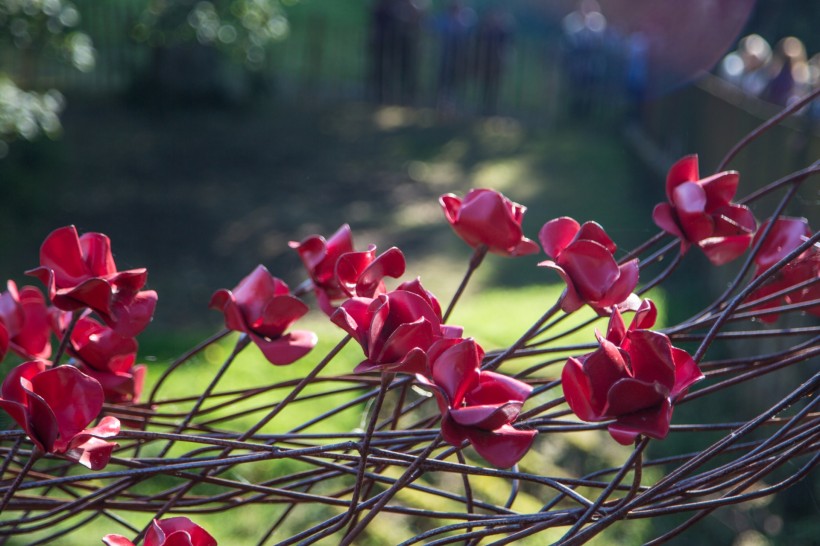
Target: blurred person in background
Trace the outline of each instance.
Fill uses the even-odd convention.
[[[773,74],[764,91],[763,98],[768,101],[780,105],[786,105],[806,92],[809,81],[809,73],[805,47],[798,38],[791,36],[779,41],[774,50],[771,65],[771,74]]]

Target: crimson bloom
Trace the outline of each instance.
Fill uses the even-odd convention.
[[[143,546],[217,546],[217,542],[209,533],[186,517],[174,517],[161,520],[154,519],[146,534]],[[120,535],[108,534],[102,540],[106,546],[134,546],[133,542]]]
[[[72,353],[76,358],[80,370],[99,381],[103,389],[106,402],[115,403],[137,402],[141,393],[146,369],[143,365],[135,366],[138,344],[135,339],[120,336],[110,328],[86,316],[78,320],[71,334],[70,341]]]
[[[443,325],[440,305],[434,296],[425,290],[418,279],[400,285],[396,290],[371,298],[354,297],[341,304],[331,317],[332,322],[350,334],[361,346],[366,357],[355,369],[356,373],[381,369],[398,372],[413,373],[427,373],[426,351],[434,342],[443,337],[460,337],[462,328]]]
[[[673,165],[668,172],[666,184],[666,194],[669,202],[657,204],[653,212],[653,219],[661,229],[681,239],[683,252],[687,249],[689,244],[697,244],[713,264],[722,265],[736,259],[749,247],[756,228],[756,220],[748,207],[730,202],[736,193],[740,175],[735,171],[725,171],[703,179],[699,178],[698,160],[697,155],[690,155],[683,158]]]
[[[299,299],[290,294],[287,284],[270,274],[264,266],[259,265],[255,270],[241,281],[233,291],[225,289],[218,290],[212,297],[209,306],[224,313],[226,327],[231,330],[246,333],[261,350],[268,361],[277,365],[290,364],[307,354],[316,344],[318,340],[316,335],[311,331],[295,330],[285,333],[291,325],[308,311],[308,307]]]
[[[62,366],[50,369],[45,361],[36,360],[24,363],[13,369],[5,379],[0,390],[0,405],[24,430],[29,437],[41,451],[56,454],[95,470],[105,468],[116,444],[101,439],[118,435],[121,424],[115,417],[105,416],[96,427],[84,428],[100,414],[104,397],[102,388],[96,380],[70,366]]]
[[[309,236],[300,242],[290,242],[289,246],[297,251],[311,279],[321,309],[328,315],[333,313],[336,303],[353,296],[372,297],[385,292],[383,277],[397,278],[404,274],[405,268],[404,256],[398,248],[393,247],[376,257],[376,247],[372,244],[367,251],[356,252],[353,245],[352,235],[349,225],[344,224],[328,239],[318,235]]]
[[[40,248],[40,267],[26,272],[40,279],[48,288],[49,296],[54,306],[65,311],[75,311],[87,308],[91,309],[119,334],[125,336],[135,336],[145,328],[152,318],[157,300],[157,292],[150,290],[141,290],[147,281],[147,270],[142,268],[118,272],[112,257],[109,238],[102,233],[87,233],[79,237],[74,226],[66,226],[50,233]]]
[[[756,266],[755,279],[765,273],[778,262],[812,236],[812,231],[806,218],[779,217],[761,246],[754,260]],[[757,300],[812,279],[820,278],[820,250],[816,245],[805,251],[772,275],[761,287],[750,295],[749,300]],[[785,303],[793,304],[820,299],[820,281],[792,291],[782,296]],[[767,323],[774,322],[779,316],[774,313],[759,314],[759,320]],[[764,310],[781,305],[775,300],[756,306],[754,310]],[[768,227],[771,220],[767,220],[760,228],[754,240],[754,246]],[[805,310],[813,315],[820,316],[820,304]]]
[[[25,286],[18,291],[17,284],[10,279],[7,283],[7,291],[0,293],[0,323],[5,326],[8,336],[8,345],[16,353],[27,359],[48,359],[51,354],[50,336],[55,324],[55,314],[49,308],[41,291],[34,286]]]
[[[521,225],[526,207],[511,201],[500,193],[489,189],[471,189],[463,199],[453,194],[442,195],[439,200],[447,219],[457,234],[469,245],[474,248],[484,245],[490,252],[507,256],[520,256],[534,254],[539,251],[537,244],[524,236]]]
[[[609,313],[612,307],[630,300],[638,300],[632,293],[638,281],[639,271],[637,258],[619,266],[613,255],[617,247],[597,222],[586,222],[582,225],[570,217],[561,217],[547,222],[539,232],[539,240],[547,255],[554,259],[541,262],[539,266],[547,267],[555,270],[567,284],[567,293],[562,303],[562,309],[567,312],[575,311],[586,303],[600,313]]]
[[[432,387],[442,414],[442,435],[450,445],[459,446],[466,439],[482,457],[496,467],[507,468],[515,464],[527,453],[538,431],[516,429],[512,425],[519,415],[523,403],[531,393],[532,387],[524,382],[493,372],[479,370],[484,354],[483,349],[472,339],[442,339],[428,350],[431,380],[419,375],[418,380]]]
[[[621,444],[629,445],[640,433],[660,440],[667,435],[674,402],[694,383],[703,377],[696,363],[684,350],[673,347],[667,336],[647,329],[655,323],[656,309],[651,300],[644,300],[627,330],[617,307],[613,312],[605,338],[596,332],[600,348],[593,352],[578,358],[570,357],[562,371],[562,384],[565,397],[572,410],[581,420],[595,422],[614,420],[608,427],[611,436]]]

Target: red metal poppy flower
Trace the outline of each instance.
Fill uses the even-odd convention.
[[[262,351],[267,360],[273,364],[282,365],[293,363],[308,353],[316,344],[318,340],[316,335],[311,331],[295,330],[285,333],[288,328],[308,311],[308,307],[299,299],[291,295],[287,284],[270,274],[264,266],[259,265],[255,270],[241,281],[233,291],[225,289],[219,290],[212,296],[209,307],[222,311],[225,317],[225,324],[228,329],[246,333]]]
[[[15,281],[9,280],[7,284],[7,291],[0,293],[0,322],[4,325],[8,335],[8,347],[25,359],[48,359],[51,354],[50,336],[55,325],[55,315],[48,306],[44,297],[40,290],[32,286],[25,286],[18,291]]]
[[[426,350],[437,340],[443,337],[460,337],[462,328],[442,325],[441,309],[437,300],[421,286],[419,280],[402,284],[395,290],[374,298],[352,298],[343,303],[331,317],[332,322],[346,331],[362,346],[366,359],[355,368],[356,373],[382,369],[390,371],[410,373],[427,373]]]
[[[96,427],[84,428],[100,414],[103,402],[103,389],[97,381],[73,367],[65,366],[50,369],[45,361],[29,361],[14,368],[4,380],[1,389],[0,405],[22,428],[39,449],[48,453],[56,454],[95,470],[105,468],[117,444],[101,439],[118,435],[121,424],[115,417],[105,416]]]
[[[484,245],[490,252],[507,256],[520,256],[534,254],[539,251],[537,244],[524,236],[521,225],[526,207],[511,201],[500,193],[489,189],[473,189],[462,199],[453,194],[442,195],[439,200],[447,219],[457,234],[469,245],[474,248]]]
[[[385,292],[383,277],[397,278],[404,274],[405,266],[404,257],[400,250],[394,247],[376,257],[376,247],[372,244],[367,251],[358,252],[354,250],[350,227],[346,223],[326,241],[323,236],[315,235],[306,238],[300,242],[290,242],[289,246],[297,251],[311,279],[321,309],[330,316],[335,310],[335,304],[350,297],[372,297]]]
[[[151,290],[141,290],[147,279],[146,268],[118,272],[112,256],[108,237],[100,233],[87,233],[80,237],[73,225],[54,230],[45,240],[40,251],[40,267],[26,272],[41,280],[48,288],[50,298],[54,306],[65,311],[75,311],[88,308],[96,313],[120,335],[131,337],[142,331],[151,320],[157,301],[157,293]]]
[[[442,414],[442,435],[447,442],[455,446],[460,446],[464,440],[468,440],[482,457],[496,467],[507,468],[517,463],[530,448],[537,432],[533,430],[520,430],[511,426],[519,416],[522,405],[533,389],[530,385],[494,372],[480,371],[480,365],[485,353],[473,339],[444,339],[435,343],[428,352],[430,364],[430,379],[418,375],[419,381],[432,387]]]
[[[762,275],[811,236],[813,232],[805,218],[780,217],[776,219],[773,228],[763,243],[754,259],[756,265],[755,278]],[[748,297],[750,301],[757,300],[813,279],[820,279],[820,248],[815,246],[807,250],[776,272],[757,290]],[[786,303],[792,304],[812,301],[820,299],[820,281],[810,285],[796,289],[784,295],[781,299]],[[757,311],[779,306],[781,302],[776,299],[754,307]],[[759,314],[760,321],[770,323],[776,321],[779,315],[775,313]],[[759,229],[753,244],[756,245],[760,236],[765,232],[771,220],[767,220]],[[811,314],[820,317],[820,304],[804,310]]]
[[[683,252],[687,249],[689,244],[697,244],[713,264],[722,265],[736,259],[749,247],[756,228],[756,220],[747,206],[730,203],[737,190],[740,175],[735,171],[725,171],[700,180],[697,155],[690,155],[683,158],[672,166],[667,176],[666,193],[669,202],[657,204],[653,212],[653,219],[661,229],[681,239]]]
[[[115,404],[137,402],[141,393],[146,370],[144,366],[134,366],[138,345],[136,339],[119,336],[111,329],[88,317],[82,317],[77,322],[71,334],[70,341],[72,354],[78,362],[78,368],[88,375],[98,380],[103,388],[106,402]]]
[[[154,520],[146,533],[143,546],[217,546],[217,542],[209,533],[186,517],[174,517],[161,520]],[[106,546],[135,546],[130,540],[120,535],[108,534],[102,540]]]
[[[619,266],[613,255],[617,247],[600,225],[594,222],[586,222],[582,225],[570,217],[562,217],[547,222],[539,232],[539,240],[547,255],[554,259],[542,262],[537,265],[553,269],[563,278],[567,285],[567,294],[562,303],[562,309],[567,312],[575,311],[586,303],[600,313],[609,313],[614,306],[621,304],[638,304],[638,298],[632,292],[637,284],[639,275],[638,258]]]
[[[580,358],[570,357],[562,371],[562,384],[565,397],[572,410],[581,420],[595,422],[614,420],[608,427],[611,436],[621,444],[629,445],[640,433],[660,440],[667,435],[674,402],[694,383],[703,377],[696,363],[684,350],[673,347],[667,335],[648,330],[655,322],[656,310],[650,299],[644,301],[627,330],[618,309],[613,311],[606,337],[595,332],[601,348]]]

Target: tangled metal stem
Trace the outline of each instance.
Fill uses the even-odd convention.
[[[119,433],[116,454],[103,472],[83,472],[60,458],[39,452],[21,430],[0,431],[2,519],[0,523],[0,544],[44,530],[43,545],[99,518],[141,539],[148,519],[171,513],[200,514],[238,510],[251,505],[279,506],[278,517],[259,527],[257,544],[312,544],[331,536],[340,545],[354,544],[380,513],[412,517],[415,536],[395,537],[404,544],[506,544],[552,529],[558,544],[573,545],[588,541],[619,521],[684,513],[689,518],[654,539],[651,544],[667,542],[719,508],[778,493],[808,475],[820,460],[820,412],[818,408],[820,329],[800,314],[820,300],[779,305],[762,312],[755,307],[779,300],[795,286],[751,302],[750,295],[790,261],[819,242],[817,233],[762,275],[749,280],[749,271],[763,241],[758,242],[722,295],[686,320],[662,330],[676,343],[695,342],[694,357],[707,379],[676,402],[681,407],[777,372],[791,391],[738,421],[673,422],[669,436],[685,435],[688,452],[652,458],[652,440],[640,437],[631,451],[624,451],[622,464],[577,477],[547,476],[530,462],[505,470],[490,468],[476,459],[466,443],[456,448],[443,442],[438,426],[440,415],[430,397],[419,393],[412,376],[332,375],[324,371],[351,338],[345,337],[303,377],[245,389],[219,390],[219,380],[249,341],[242,336],[204,394],[184,398],[161,397],[161,387],[172,381],[175,372],[229,332],[219,332],[175,361],[162,376],[144,404],[105,407],[108,414],[139,425]],[[532,398],[516,423],[517,428],[538,430],[545,444],[563,434],[605,430],[608,424],[577,422],[561,396],[558,363],[596,348],[596,343],[569,343],[569,336],[602,324],[595,318],[573,323],[560,308],[560,299],[511,346],[486,354],[483,368],[507,370],[518,359],[530,359],[509,373],[535,386]],[[648,279],[642,291],[665,282],[683,259],[677,243],[660,233],[624,256],[622,263],[637,256]],[[817,163],[765,186],[742,201],[747,204],[779,190],[784,193],[773,214],[781,215],[802,184],[820,171]],[[802,105],[798,104],[759,128],[728,153],[720,168],[754,139]],[[367,408],[362,430],[334,431],[340,416],[359,412]],[[262,463],[289,469],[252,482],[243,478],[248,467]],[[487,250],[479,247],[446,314],[450,312]],[[789,326],[754,325],[748,319],[768,313],[783,315]],[[479,479],[493,479],[507,488],[496,498],[474,487]],[[266,426],[288,409],[289,430],[273,433]],[[288,519],[307,515],[312,523],[289,537]],[[537,510],[520,500],[523,496],[541,502]],[[818,282],[815,277],[796,286],[803,289]],[[241,426],[250,416],[257,421],[251,428]]]

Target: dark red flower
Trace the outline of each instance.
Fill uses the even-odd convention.
[[[0,362],[4,359],[9,347],[10,342],[8,330],[2,321],[0,321]]]
[[[393,247],[377,257],[375,245],[371,245],[367,251],[358,252],[354,250],[350,227],[346,223],[326,241],[323,236],[315,235],[306,238],[299,242],[290,242],[289,246],[297,251],[311,279],[321,309],[328,315],[332,314],[337,303],[354,296],[365,297],[372,297],[385,292],[383,277],[397,278],[404,274],[405,266],[404,256],[399,249]]]
[[[139,345],[135,339],[120,336],[110,328],[103,325],[88,317],[82,317],[77,322],[71,334],[70,341],[72,352],[78,362],[78,368],[88,375],[98,380],[103,388],[106,402],[118,404],[122,403],[137,402],[141,393],[145,374],[145,366],[135,366],[136,354]]]
[[[755,278],[766,273],[769,269],[812,236],[812,231],[806,218],[779,217],[775,220],[775,224],[763,243],[754,259],[756,267]],[[772,275],[762,286],[750,295],[749,300],[754,301],[812,279],[820,278],[820,249],[815,245],[798,256]],[[812,301],[820,299],[820,281],[788,293],[782,298],[785,303],[792,304]],[[758,311],[780,306],[781,302],[776,299],[753,307]],[[760,321],[772,323],[779,317],[776,313],[759,314]],[[752,244],[757,245],[759,239],[768,227],[771,220],[767,220],[759,229]],[[820,304],[804,310],[813,315],[820,316]]]
[[[520,256],[534,254],[539,251],[537,244],[524,236],[521,225],[526,207],[511,201],[500,193],[489,189],[473,189],[462,199],[453,194],[442,195],[439,200],[447,219],[457,234],[469,245],[474,248],[484,245],[490,252],[507,256]]]
[[[246,333],[261,350],[268,361],[277,365],[290,364],[307,354],[316,344],[318,340],[312,331],[295,330],[285,333],[288,328],[308,311],[308,307],[299,299],[291,295],[287,284],[270,274],[264,266],[259,265],[255,270],[241,281],[233,291],[225,289],[218,290],[212,297],[209,306],[224,313],[226,327],[231,330]]]
[[[146,268],[118,272],[112,256],[108,237],[99,233],[87,233],[80,237],[73,225],[54,230],[45,240],[40,251],[40,267],[26,272],[41,280],[48,288],[50,298],[54,306],[65,311],[75,311],[88,308],[97,313],[104,321],[122,336],[135,336],[145,328],[152,318],[157,299],[156,291],[141,290],[147,279]]]
[[[609,313],[614,306],[633,300],[637,305],[637,296],[631,294],[638,282],[639,270],[637,258],[619,266],[613,255],[617,247],[600,225],[594,222],[587,222],[582,225],[570,217],[562,217],[547,222],[539,232],[539,239],[546,254],[555,260],[543,261],[537,265],[555,269],[567,284],[567,293],[562,303],[562,309],[567,312],[575,311],[586,303],[600,313]]]
[[[616,308],[612,313],[606,338],[595,332],[601,348],[580,358],[570,357],[562,371],[562,384],[565,397],[572,411],[582,420],[594,422],[614,420],[608,427],[611,436],[620,443],[626,445],[632,443],[637,435],[641,434],[660,439],[667,435],[674,402],[694,383],[703,377],[696,363],[684,350],[673,347],[667,335],[648,330],[655,322],[656,310],[651,301],[645,300],[627,330],[620,312]]]
[[[209,533],[186,517],[174,517],[161,520],[154,519],[146,534],[143,546],[217,546],[217,542]],[[103,543],[108,546],[135,546],[130,540],[120,535],[109,534],[102,538]]]
[[[29,361],[14,368],[4,380],[1,389],[0,405],[22,428],[39,449],[45,452],[60,455],[94,470],[104,468],[117,444],[100,439],[118,435],[121,424],[115,417],[105,416],[96,427],[85,429],[100,413],[103,403],[103,389],[96,380],[70,366],[61,366],[50,369],[45,361]]]
[[[536,434],[536,430],[518,430],[511,425],[517,419],[523,404],[532,391],[531,386],[518,380],[493,372],[479,370],[485,352],[471,339],[444,339],[435,343],[428,351],[430,366],[430,379],[417,375],[419,381],[432,387],[442,413],[442,435],[447,442],[455,446],[460,446],[464,440],[468,440],[482,457],[495,466],[501,468],[511,467],[523,457],[531,446]]]
[[[19,292],[15,281],[9,280],[7,284],[7,291],[0,294],[0,323],[4,324],[7,331],[9,346],[16,353],[27,359],[48,359],[51,354],[50,336],[54,326],[54,315],[48,307],[45,299],[40,290],[32,286],[24,286]]]
[[[460,337],[461,328],[442,325],[441,307],[437,300],[415,280],[401,285],[395,290],[374,298],[355,297],[344,302],[331,317],[332,321],[351,335],[362,346],[366,359],[355,368],[356,373],[381,369],[398,372],[413,373],[426,373],[427,367],[426,350],[437,340],[443,337]]]
[[[737,190],[740,175],[735,171],[725,171],[700,180],[697,155],[690,155],[683,158],[672,166],[667,176],[666,192],[669,202],[657,204],[653,212],[653,219],[661,229],[681,239],[684,252],[690,244],[697,244],[713,264],[722,265],[736,259],[749,247],[756,228],[756,220],[747,206],[730,203]]]

